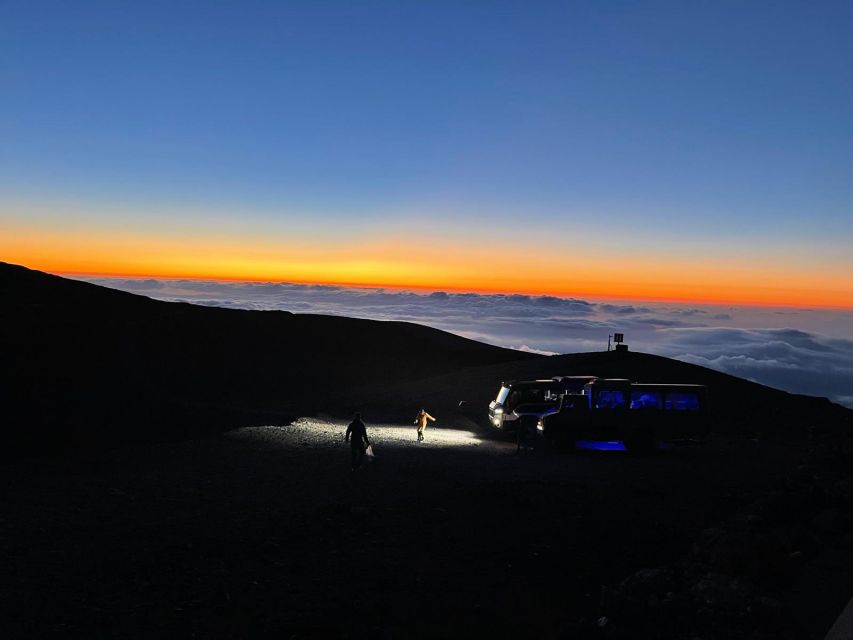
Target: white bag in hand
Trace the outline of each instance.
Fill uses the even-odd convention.
[[[375,455],[372,448],[372,445],[369,445],[365,451],[364,455],[365,461],[370,462],[371,462],[375,459]]]

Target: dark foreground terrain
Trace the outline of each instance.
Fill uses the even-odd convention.
[[[821,638],[850,595],[848,581],[852,544],[849,507],[837,507],[830,485],[851,488],[849,470],[817,471],[802,461],[805,449],[739,438],[717,438],[706,446],[677,449],[642,458],[618,453],[557,454],[537,449],[517,456],[514,446],[453,425],[429,430],[424,445],[415,444],[413,426],[369,425],[378,460],[352,473],[342,423],[313,419],[287,426],[247,428],[196,441],[126,448],[96,455],[8,467],[0,473],[4,509],[0,523],[0,637],[279,637],[424,638],[473,636],[567,638]]]

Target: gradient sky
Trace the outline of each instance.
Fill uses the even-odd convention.
[[[0,259],[54,272],[386,285],[443,289],[853,308],[853,2],[462,2],[249,2],[46,2],[0,2]]]

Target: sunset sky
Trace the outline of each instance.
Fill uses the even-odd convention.
[[[849,2],[405,2],[121,2],[5,2],[0,13],[0,259],[56,273],[298,282],[716,303],[853,308],[853,5]]]

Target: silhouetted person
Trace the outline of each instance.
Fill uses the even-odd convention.
[[[532,447],[532,442],[536,435],[536,422],[529,416],[521,416],[517,421],[516,437],[517,447],[516,453],[520,453],[524,449]]]
[[[425,409],[421,409],[416,418],[415,424],[417,425],[417,441],[420,442],[424,440],[424,433],[428,420],[433,421],[437,420],[434,417],[427,413]]]
[[[350,442],[351,446],[352,460],[352,469],[355,470],[360,467],[364,457],[365,450],[370,444],[366,431],[366,427],[362,421],[360,413],[356,413],[353,420],[348,426],[345,437],[345,441]]]

